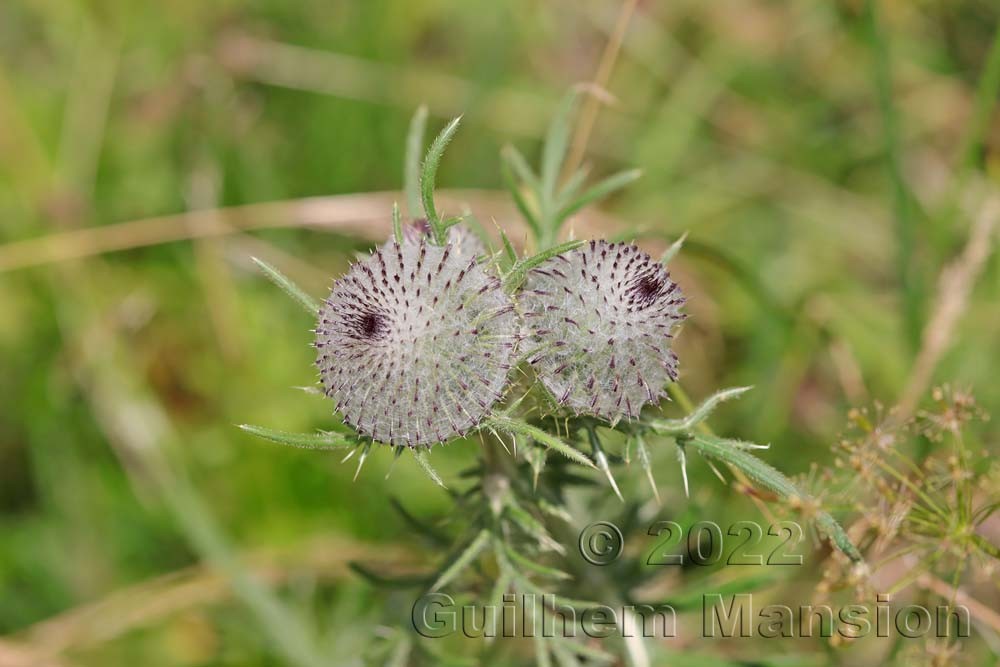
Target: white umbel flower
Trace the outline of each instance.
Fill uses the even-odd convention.
[[[643,405],[660,401],[667,383],[677,378],[677,359],[670,347],[674,328],[682,319],[683,296],[663,265],[630,244],[591,241],[587,246],[553,258],[529,273],[522,295],[532,352],[530,360],[540,380],[558,402],[579,414],[591,414],[615,423],[623,417],[637,417]]]
[[[353,265],[346,275],[337,281],[320,311],[316,334],[317,360],[323,389],[335,402],[346,423],[373,440],[391,445],[426,446],[460,436],[479,423],[502,394],[510,366],[519,320],[498,279],[451,245],[437,246],[421,239],[400,245],[393,242],[376,250],[370,257]]]

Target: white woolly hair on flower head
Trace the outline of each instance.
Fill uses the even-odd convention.
[[[670,347],[675,326],[685,317],[679,311],[685,300],[676,283],[672,281],[665,267],[631,244],[592,241],[579,249],[557,256],[528,273],[522,296],[529,337],[530,361],[539,379],[558,402],[579,414],[594,415],[615,423],[623,417],[637,417],[644,404],[659,402],[669,381],[677,380],[677,359]]]
[[[389,243],[377,249],[370,257],[354,264],[345,276],[336,281],[321,309],[316,332],[317,364],[324,393],[335,401],[345,422],[372,440],[392,445],[425,446],[460,436],[479,423],[499,398],[506,382],[518,330],[518,319],[511,301],[497,280],[472,258],[457,251],[451,244],[437,246],[422,238],[414,242]]]
[[[487,248],[483,243],[467,226],[460,224],[449,227],[447,232],[448,244],[452,246],[452,251],[457,252],[460,256],[472,259],[487,254]],[[417,244],[431,239],[432,231],[429,223],[426,218],[416,218],[401,224],[403,244]],[[390,246],[394,241],[390,239],[385,246]]]

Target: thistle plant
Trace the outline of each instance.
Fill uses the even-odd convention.
[[[569,95],[551,124],[537,172],[513,146],[502,150],[503,177],[531,235],[520,252],[502,230],[496,248],[471,215],[442,217],[433,198],[437,167],[460,119],[448,123],[419,161],[427,112],[420,110],[411,126],[405,172],[407,215],[393,208],[393,236],[335,280],[329,294],[320,304],[271,267],[260,262],[263,271],[314,316],[319,383],[338,415],[329,432],[294,434],[257,426],[242,427],[254,434],[285,445],[346,452],[345,460],[358,453],[358,473],[371,451],[384,446],[399,456],[408,452],[435,483],[446,486],[427,454],[436,443],[479,449],[478,462],[461,475],[462,491],[452,491],[456,532],[448,536],[403,512],[414,528],[450,552],[437,569],[415,578],[396,579],[356,567],[374,582],[426,591],[459,590],[497,605],[508,591],[554,595],[555,604],[576,607],[597,604],[580,599],[566,545],[579,521],[566,502],[572,488],[593,486],[595,472],[622,499],[615,475],[635,460],[656,490],[649,448],[674,442],[683,469],[689,450],[728,466],[785,502],[803,502],[808,497],[783,475],[752,453],[760,445],[713,435],[705,422],[717,406],[744,393],[748,388],[720,390],[681,418],[665,419],[659,409],[669,393],[687,400],[677,383],[680,364],[670,345],[685,317],[683,289],[671,279],[667,263],[682,248],[679,241],[658,261],[633,244],[593,240],[563,240],[565,223],[577,211],[637,179],[638,171],[621,172],[588,187],[585,169],[560,179],[577,95]],[[577,664],[578,659],[609,661],[626,652],[633,664],[647,664],[641,642],[597,647],[562,637],[534,637],[537,664]],[[431,665],[440,663],[439,647],[399,632],[385,649],[386,654],[424,656]],[[819,509],[815,524],[850,560],[861,557],[837,521]],[[628,591],[609,580],[594,586],[593,593],[628,601]]]

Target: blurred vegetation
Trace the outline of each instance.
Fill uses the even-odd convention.
[[[399,199],[407,124],[415,107],[426,102],[433,122],[462,113],[465,120],[437,175],[456,213],[465,202],[481,221],[516,228],[516,214],[501,189],[500,148],[510,142],[534,158],[550,117],[567,87],[591,80],[622,5],[617,0],[468,2],[461,0],[139,2],[14,0],[0,7],[0,665],[284,665],[297,640],[275,638],[286,621],[340,664],[354,664],[383,623],[405,626],[412,596],[373,587],[347,569],[348,560],[412,569],[436,559],[392,506],[397,497],[418,517],[437,517],[451,506],[411,463],[377,452],[359,480],[337,458],[264,446],[232,426],[246,421],[299,431],[330,428],[329,404],[296,388],[313,384],[310,321],[255,272],[249,256],[263,256],[319,296],[354,256],[387,232],[392,199]],[[782,2],[742,0],[662,2],[639,1],[607,86],[612,102],[601,108],[584,158],[598,176],[637,166],[644,178],[574,224],[579,231],[636,237],[654,249],[688,231],[688,242],[671,269],[689,297],[689,318],[678,341],[683,384],[697,398],[725,385],[755,385],[755,390],[714,417],[715,430],[773,445],[765,457],[792,475],[829,461],[850,407],[920,399],[935,379],[970,389],[987,412],[1000,413],[1000,274],[994,230],[981,221],[1000,175],[1000,123],[994,110],[1000,79],[1000,9],[993,0]],[[691,466],[692,499],[685,500],[673,454],[660,451],[656,470],[664,505],[655,516],[683,522],[759,517],[742,489],[720,485],[706,465]],[[927,372],[925,327],[941,304],[938,276],[954,260],[976,267],[956,322]],[[447,480],[476,459],[475,445],[435,449],[435,464]],[[697,647],[690,664],[719,664],[746,654],[740,643]],[[842,655],[795,643],[821,663],[878,664],[878,649]],[[819,553],[788,587],[806,604],[822,569]],[[982,627],[990,642],[972,644],[972,661],[996,660],[997,628]],[[988,423],[969,436],[971,448],[996,452],[997,432]],[[641,473],[622,485],[639,502],[649,498]],[[987,609],[1000,607],[996,586],[976,589]],[[246,567],[275,589],[274,599],[243,573]],[[985,538],[1000,541],[1000,524],[982,526]],[[933,454],[939,443],[921,440],[922,456]]]

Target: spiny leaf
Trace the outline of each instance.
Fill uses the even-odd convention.
[[[407,137],[404,164],[404,188],[406,196],[409,216],[413,218],[419,217],[421,206],[420,173],[420,156],[423,145],[428,113],[427,105],[421,105],[416,111],[410,122]]]
[[[792,498],[807,499],[808,495],[800,491],[787,477],[767,463],[747,452],[744,448],[736,447],[731,443],[719,438],[702,434],[694,434],[683,438],[683,443],[694,448],[703,455],[732,465],[746,474],[751,480],[787,500]],[[817,526],[826,533],[834,544],[854,562],[862,561],[862,556],[838,522],[825,512],[820,512],[816,518]]]
[[[275,268],[268,263],[256,257],[251,257],[252,261],[257,265],[272,282],[284,291],[309,313],[314,316],[317,316],[320,309],[320,302],[310,296],[300,288],[296,284]]]
[[[505,288],[509,291],[516,290],[522,283],[530,270],[540,265],[549,259],[574,249],[584,244],[584,240],[574,240],[557,245],[542,251],[531,257],[526,258],[516,263],[504,278]]]
[[[433,198],[437,170],[446,147],[453,137],[461,120],[461,115],[450,122],[435,139],[428,151],[423,163],[421,174],[421,194],[424,211],[436,242],[438,245],[442,245],[447,241],[446,230],[440,219]]]
[[[506,554],[513,563],[538,575],[558,580],[567,580],[572,579],[572,576],[560,570],[539,564],[538,562],[519,553],[509,546],[505,546],[504,549]]]
[[[638,168],[617,173],[596,184],[588,189],[581,195],[571,202],[561,208],[556,217],[558,221],[564,220],[588,205],[603,198],[637,180],[643,174]]]
[[[565,554],[565,548],[553,539],[542,524],[514,501],[512,497],[508,496],[505,502],[507,516],[526,533],[536,538],[541,546],[548,550],[555,551],[560,554]]]
[[[431,593],[439,590],[453,580],[477,558],[490,541],[490,534],[488,530],[484,528],[477,535],[473,540],[452,562],[442,573],[430,589]]]
[[[291,433],[243,423],[239,428],[255,436],[284,445],[299,448],[317,450],[341,450],[357,446],[358,440],[342,434],[329,432],[319,433]]]
[[[399,499],[391,496],[390,501],[391,506],[399,513],[403,520],[420,534],[424,536],[439,546],[450,544],[450,538],[433,526],[428,524],[415,516],[403,505]]]
[[[428,458],[427,452],[424,449],[410,448],[416,461],[423,471],[430,479],[446,490],[446,486],[437,472],[431,465]]]
[[[594,428],[587,429],[588,435],[593,451],[593,455],[598,467],[606,476],[613,491],[620,501],[624,502],[624,499],[620,491],[612,473],[605,453]]]
[[[728,388],[715,393],[704,401],[687,416],[680,419],[654,420],[650,425],[660,433],[673,434],[679,434],[691,431],[708,417],[721,403],[737,397],[750,390],[753,386]]]
[[[635,442],[638,460],[640,465],[645,472],[651,489],[658,504],[662,504],[656,483],[653,475],[651,462],[647,448],[644,440],[640,434],[636,434],[633,438]],[[686,480],[685,476],[685,491],[687,493]]]
[[[531,438],[538,443],[558,452],[576,462],[591,468],[596,468],[593,462],[583,454],[558,438],[544,431],[521,420],[503,415],[495,415],[487,419],[487,423],[500,430],[518,434]]]

